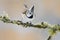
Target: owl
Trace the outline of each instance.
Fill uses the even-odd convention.
[[[24,5],[26,9],[26,11],[25,11],[21,14],[22,16],[22,22],[26,22],[24,23],[28,22],[31,23],[32,20],[35,19],[34,10],[34,5],[29,8],[28,9],[27,5]]]

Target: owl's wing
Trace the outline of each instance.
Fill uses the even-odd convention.
[[[29,10],[34,13],[34,4]]]

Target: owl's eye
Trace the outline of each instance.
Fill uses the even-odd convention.
[[[30,12],[30,14],[31,14],[31,13]]]

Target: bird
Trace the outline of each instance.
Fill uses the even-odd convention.
[[[34,20],[35,19],[34,10],[34,5],[29,8],[28,9],[27,5],[24,5],[26,9],[21,15],[22,15],[22,21],[26,23],[27,22],[31,23],[33,19]]]

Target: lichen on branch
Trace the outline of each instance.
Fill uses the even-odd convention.
[[[40,30],[40,28],[44,29],[48,29],[49,30],[49,34],[50,34],[47,40],[51,40],[52,36],[58,32],[56,31],[60,31],[60,25],[59,24],[53,25],[49,24],[46,22],[42,22],[39,24],[34,24],[27,22],[25,23],[19,20],[12,20],[7,16],[0,16],[0,21],[3,21],[5,23],[10,23],[14,24],[21,25],[24,27],[32,27],[39,28]]]

